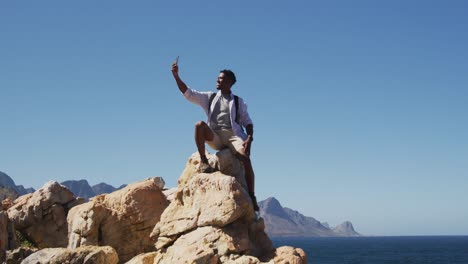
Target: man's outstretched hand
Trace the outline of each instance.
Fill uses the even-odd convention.
[[[178,65],[178,61],[176,59],[172,65],[171,70],[174,76],[178,76],[179,69]]]
[[[178,62],[179,56],[178,56],[172,65],[171,70],[173,74],[175,80],[179,89],[182,94],[185,94],[188,88],[186,84],[183,82],[179,76],[179,71]]]

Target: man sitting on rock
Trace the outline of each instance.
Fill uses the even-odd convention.
[[[255,211],[259,210],[254,191],[254,174],[250,158],[250,150],[253,139],[253,124],[247,111],[247,106],[241,98],[232,94],[231,89],[237,80],[232,70],[221,70],[217,80],[217,93],[211,92],[201,92],[190,89],[180,78],[177,60],[172,64],[172,72],[179,89],[186,99],[193,103],[197,104],[203,108],[208,117],[208,124],[202,121],[197,122],[195,126],[195,140],[201,161],[199,165],[199,172],[210,173],[214,171],[209,163],[205,153],[205,142],[215,150],[220,150],[228,147],[240,160],[243,164],[245,169],[245,176],[249,193],[253,203]],[[243,127],[245,127],[245,133]]]

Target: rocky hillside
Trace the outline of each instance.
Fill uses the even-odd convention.
[[[188,161],[176,188],[165,191],[163,178],[156,177],[131,184],[121,190],[91,198],[89,202],[77,197],[63,185],[53,181],[49,182],[36,192],[22,196],[15,200],[3,203],[0,212],[0,262],[29,264],[96,263],[116,264],[121,263],[134,264],[195,263],[266,264],[307,263],[306,255],[302,249],[285,246],[275,249],[265,231],[264,220],[255,214],[252,203],[246,189],[243,168],[237,159],[228,149],[209,156],[210,163],[218,170],[212,174],[197,173],[197,167],[200,161],[198,154],[192,155]],[[37,249],[17,248],[18,242],[17,233]]]
[[[305,216],[294,210],[288,208],[282,207],[278,200],[272,197],[259,203],[260,211],[260,216],[264,219],[266,227],[266,232],[271,236],[289,236],[312,237],[325,237],[362,236],[355,231],[351,222],[346,222],[334,228],[330,228],[326,223],[323,224],[314,218]]]

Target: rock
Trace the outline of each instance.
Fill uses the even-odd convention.
[[[112,247],[106,246],[101,247],[95,246],[86,246],[75,249],[59,248],[49,248],[43,249],[32,254],[25,259],[20,263],[25,264],[65,264],[63,263],[72,264],[97,264],[101,263],[110,264],[115,264],[119,262],[118,256],[116,252]]]
[[[14,224],[15,228],[26,238],[39,248],[56,247],[65,247],[67,244],[67,236],[68,232],[66,219],[68,211],[74,206],[84,201],[74,197],[72,192],[65,187],[54,181],[49,181],[42,188],[31,194],[24,195],[15,200],[13,206],[8,209],[8,215]]]
[[[222,151],[208,158],[221,170],[211,174],[197,173],[196,168],[198,158],[196,154],[191,156],[179,181],[178,188],[171,203],[163,213],[160,220],[156,225],[151,235],[155,242],[156,254],[145,257],[154,258],[154,263],[263,263],[260,261],[273,261],[274,251],[271,241],[266,234],[263,219],[257,219],[251,201],[244,184],[238,181],[239,176],[243,181],[243,172],[236,171],[238,160],[230,152]],[[229,170],[238,177],[223,174],[223,170]]]
[[[9,219],[7,214],[6,211],[0,210],[0,263],[4,261],[6,257],[6,251],[12,249],[16,248],[18,245],[16,235],[13,224]]]
[[[208,159],[211,166],[222,173],[222,174],[231,176],[235,178],[244,188],[247,188],[244,172],[244,168],[242,164],[232,153],[229,149],[224,149],[213,154],[206,153]],[[185,168],[181,176],[178,181],[178,186],[181,187],[185,186],[189,179],[198,174],[197,171],[198,165],[200,162],[200,157],[197,151],[196,153],[192,154],[188,160]]]
[[[199,227],[210,225],[222,227],[244,216],[252,218],[254,217],[252,206],[248,195],[244,188],[232,177],[224,175],[219,172],[211,174],[198,174],[194,176],[186,183],[185,187],[179,188],[175,194],[174,200],[164,212],[160,221],[153,230],[152,237],[168,237],[184,233]]]
[[[24,247],[20,247],[13,250],[7,252],[6,264],[19,264],[26,258],[32,254],[38,251],[38,249],[34,248]]]
[[[298,248],[294,248],[289,246],[282,246],[284,247],[277,248],[275,252],[274,263],[277,264],[303,264],[307,263],[307,258],[305,253],[302,249]]]
[[[154,260],[157,254],[156,252],[153,252],[149,253],[144,253],[137,256],[133,258],[129,261],[124,264],[153,264],[154,262]]]
[[[105,245],[112,246],[118,254],[120,261],[124,262],[141,253],[149,252],[155,249],[152,241],[149,237],[152,230],[160,218],[162,213],[168,205],[168,201],[162,191],[164,184],[163,178],[155,177],[129,185],[122,189],[109,194],[105,194],[94,197],[89,202],[75,207],[69,212],[68,219],[68,226],[70,231],[68,245],[69,248],[76,248],[87,245]]]
[[[177,188],[173,188],[164,190],[163,191],[164,194],[170,203],[171,202],[173,201],[175,197],[175,193],[177,192]]]

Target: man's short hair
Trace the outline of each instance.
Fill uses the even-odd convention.
[[[233,86],[236,82],[236,78],[235,74],[230,70],[228,69],[224,69],[220,71],[220,73],[224,73],[226,77],[227,76],[232,82],[232,84]]]

